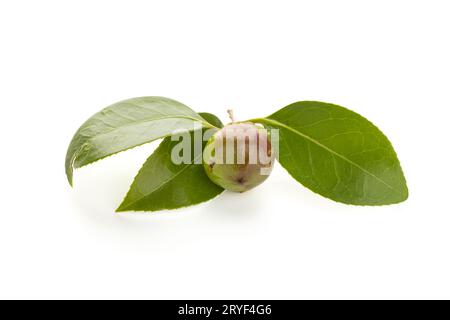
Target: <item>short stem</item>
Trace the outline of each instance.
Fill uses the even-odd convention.
[[[235,123],[234,113],[232,109],[228,109],[230,110],[227,110],[229,117],[232,123]]]
[[[265,118],[253,118],[255,119],[250,119],[245,122],[259,123],[263,123],[267,122]]]

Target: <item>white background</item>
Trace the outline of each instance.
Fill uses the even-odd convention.
[[[448,1],[167,1],[16,1],[0,2],[0,106],[1,113],[0,298],[308,298],[450,298],[450,228],[448,156],[450,57],[450,9]],[[263,185],[245,194],[226,193],[208,203],[185,209],[155,213],[114,213],[133,177],[155,145],[149,144],[75,171],[75,188],[68,187],[63,168],[66,149],[75,130],[92,114],[115,101],[143,95],[162,95],[178,100],[198,111],[214,112],[226,121],[226,109],[232,107],[239,120],[264,116],[297,100],[319,100],[347,106],[372,120],[393,142],[409,183],[410,199],[403,204],[381,207],[351,207],[324,199],[296,183],[279,165]]]

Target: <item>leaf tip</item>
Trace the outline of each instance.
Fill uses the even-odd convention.
[[[125,212],[129,211],[133,211],[134,210],[132,206],[132,204],[130,204],[128,200],[128,196],[126,196],[125,199],[123,199],[122,203],[119,205],[115,211],[117,213]]]
[[[128,211],[128,210],[124,204],[123,202],[122,204],[120,204],[118,208],[116,208],[115,212],[118,213],[124,212]]]
[[[406,201],[409,197],[409,191],[407,186],[405,183],[404,189],[403,191],[399,202],[402,202]]]
[[[406,201],[409,197],[409,190],[406,179],[402,170],[401,175],[402,179],[402,183],[400,184],[400,188],[399,188],[397,201],[393,203],[400,203]]]
[[[66,171],[66,175],[68,183],[69,183],[70,187],[73,187],[73,175],[71,171]]]
[[[70,152],[70,148],[69,146],[69,150],[66,155],[65,166],[65,171],[68,182],[71,187],[73,187],[73,164],[74,160]]]

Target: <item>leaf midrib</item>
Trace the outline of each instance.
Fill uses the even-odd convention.
[[[178,118],[187,119],[202,123],[202,124],[207,127],[214,128],[216,127],[212,125],[207,122],[203,121],[200,119],[195,118],[186,116],[169,116],[165,117],[162,117],[149,119],[145,119],[140,121],[131,122],[114,128],[110,130],[88,137],[89,138],[85,141],[91,141],[91,140],[100,136],[106,135],[116,130],[148,122],[161,120],[173,118]]]
[[[377,176],[358,164],[341,154],[326,146],[315,139],[285,124],[273,119],[267,118],[260,118],[256,119],[249,120],[255,122],[259,122],[266,123],[281,127],[286,129],[300,136],[309,141],[326,150],[334,155],[339,157],[345,161],[356,167],[365,173],[374,178],[395,192],[399,192],[397,189]]]
[[[168,116],[166,117],[161,117],[157,118],[149,119],[128,123],[104,132],[90,136],[84,135],[86,138],[73,154],[70,161],[70,166],[71,170],[73,170],[75,162],[82,151],[87,145],[92,145],[92,141],[100,136],[108,134],[116,130],[142,123],[153,121],[164,120],[162,119],[178,118],[187,119],[199,122],[205,127],[216,128],[215,126],[204,120],[191,117],[187,116]],[[109,156],[109,155],[101,157],[92,161],[89,161],[83,164],[82,166],[98,161]],[[69,184],[72,185],[72,178],[68,176]],[[151,142],[149,141],[139,144],[141,145]],[[115,154],[126,150],[123,150],[112,154]],[[127,150],[133,148],[133,147],[125,149]],[[83,135],[81,132],[78,134]],[[167,137],[166,135],[161,138]],[[66,170],[68,168],[66,164]],[[135,147],[139,145],[133,146]]]

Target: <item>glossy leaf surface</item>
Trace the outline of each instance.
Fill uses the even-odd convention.
[[[207,177],[202,164],[176,164],[172,162],[171,157],[172,150],[180,141],[172,141],[171,137],[167,137],[147,160],[135,178],[126,197],[120,206],[116,211],[153,211],[165,209],[174,209],[200,203],[211,199],[223,192],[223,189],[215,184]],[[219,119],[211,114],[201,113],[200,115],[210,123],[217,127],[223,126]],[[193,145],[194,141],[193,139],[194,133],[191,133],[191,159],[194,161],[202,158],[202,148],[196,152]],[[206,142],[201,143],[204,146]]]
[[[337,105],[313,101],[304,101],[291,104],[268,117],[254,120],[268,127],[279,129],[279,162],[295,179],[311,190],[323,196],[339,202],[358,205],[383,205],[401,202],[407,199],[408,193],[405,178],[395,151],[386,136],[374,125],[359,114]]]
[[[73,169],[81,167],[114,154],[152,141],[170,135],[177,130],[191,131],[196,123],[205,127],[213,127],[207,121],[188,107],[174,100],[162,97],[141,97],[121,101],[104,109],[87,120],[74,135],[67,152],[65,164],[66,173],[69,183],[72,184],[73,174]]]

